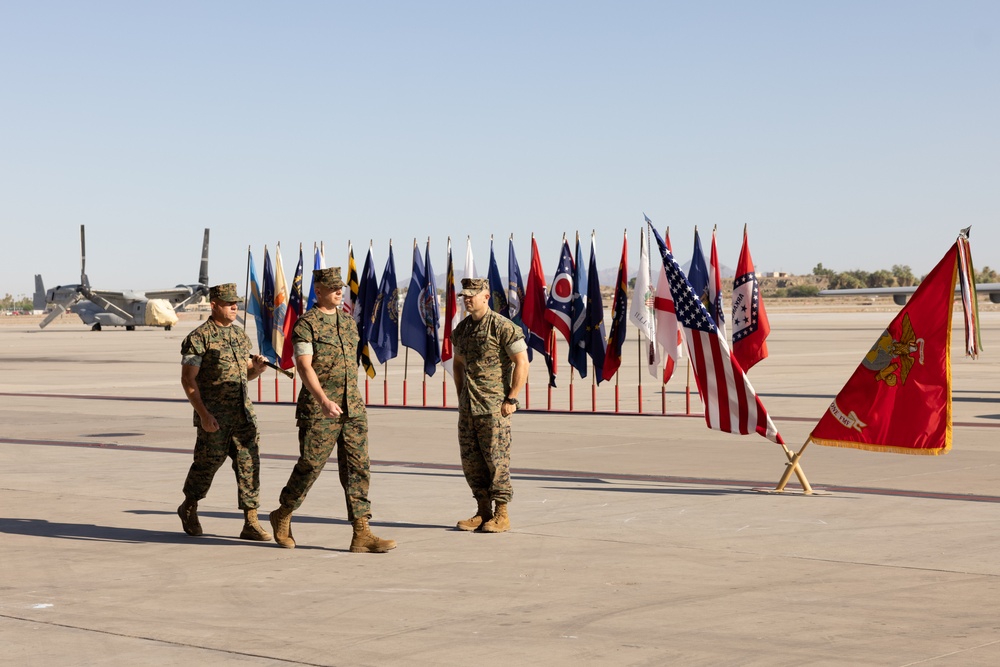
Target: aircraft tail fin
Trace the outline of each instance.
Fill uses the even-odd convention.
[[[45,311],[47,304],[45,290],[43,280],[41,274],[35,274],[35,290],[33,296],[33,309],[37,311]]]

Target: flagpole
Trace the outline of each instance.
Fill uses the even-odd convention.
[[[404,367],[403,390],[402,405],[405,406],[407,405],[407,387],[408,365],[408,353],[409,347],[406,347],[404,354]]]
[[[244,320],[243,325],[244,333],[246,330],[248,314],[247,311],[250,293],[250,272],[251,250],[251,246],[248,244],[248,252],[246,276],[246,283],[244,305]],[[258,395],[257,402],[260,403],[262,398],[262,383],[261,376],[257,376],[257,383]],[[259,326],[259,322],[255,322],[255,326]]]
[[[575,367],[571,366],[570,374],[569,393],[569,411],[572,412],[574,408],[574,368]]]
[[[553,365],[555,365],[556,353],[555,328],[553,328],[549,334],[549,339],[546,346],[551,355]],[[548,411],[552,411],[552,387],[550,383],[547,389],[547,407]]]
[[[687,366],[687,382],[685,390],[685,398],[686,414],[689,415],[691,414],[690,386],[691,380],[691,361],[689,356]]]
[[[619,382],[621,373],[616,371],[615,376],[616,383],[615,386],[615,414],[619,413],[619,399],[620,395],[619,390]]]
[[[596,375],[596,364],[591,364],[593,370],[592,375],[592,412],[596,412],[596,390],[597,386]]]
[[[642,333],[637,329],[638,373],[638,383],[637,387],[638,399],[638,413],[642,415],[642,363],[643,359],[642,342]]]
[[[250,288],[249,289],[250,281],[250,268],[251,246],[248,244],[248,254],[246,272],[246,282],[244,304],[244,317],[243,328],[246,332],[247,318],[247,304],[248,304]]]

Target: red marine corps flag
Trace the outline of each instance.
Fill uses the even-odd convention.
[[[952,425],[950,367],[952,317],[956,278],[961,276],[963,285],[974,285],[974,275],[968,250],[967,229],[938,264],[921,282],[909,301],[878,338],[809,436],[809,440],[821,445],[910,454],[936,455],[946,453],[952,446]],[[974,327],[966,330],[969,355],[978,354],[978,333]]]
[[[768,356],[766,341],[770,329],[748,245],[746,225],[743,242],[733,286],[732,299],[733,355],[746,373],[752,366]]]

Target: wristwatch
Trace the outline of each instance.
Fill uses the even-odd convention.
[[[510,404],[516,407],[519,407],[519,402],[516,398],[506,397],[503,402],[507,404]]]

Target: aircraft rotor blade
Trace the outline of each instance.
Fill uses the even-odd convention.
[[[209,243],[210,229],[206,227],[204,234],[203,248],[200,266],[198,282],[202,285],[207,288],[209,280],[208,269]]]
[[[73,298],[66,302],[57,302],[54,306],[52,311],[39,323],[39,327],[43,329],[50,324],[50,323],[63,314],[71,307],[80,301],[83,297],[79,293],[73,297]]]
[[[85,226],[81,224],[81,284],[89,288],[89,281],[86,275],[86,260],[85,237]]]
[[[84,296],[89,300],[109,313],[115,312],[124,318],[128,322],[135,324],[135,320],[129,313],[100,295],[93,292],[88,287],[84,287],[82,291]]]

